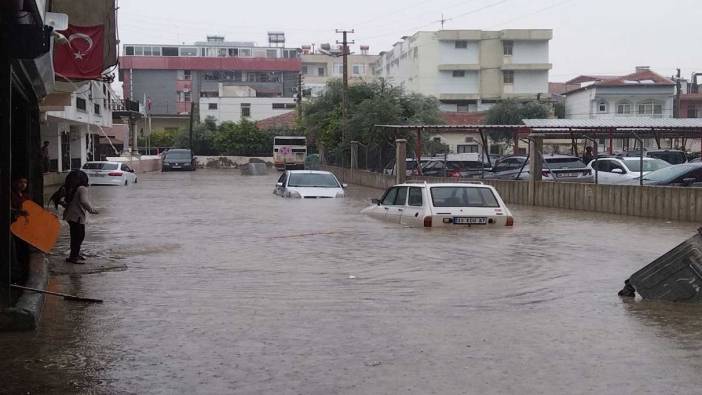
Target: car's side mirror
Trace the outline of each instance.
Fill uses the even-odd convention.
[[[623,170],[619,168],[615,168],[614,170],[613,168],[611,172],[614,174],[624,174],[624,170]]]
[[[348,184],[344,183],[340,185],[343,187],[341,188],[348,188]]]
[[[281,182],[277,182],[276,185],[278,187],[283,187],[283,183]]]
[[[697,181],[696,178],[692,177],[690,178],[684,178],[682,181],[684,186],[689,186],[693,184]]]
[[[371,203],[375,205],[380,205],[380,200],[375,198],[373,199],[371,199]]]

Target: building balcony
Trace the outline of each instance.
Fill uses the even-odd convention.
[[[480,64],[441,64],[437,67],[439,71],[480,71]]]
[[[234,71],[238,70],[245,71],[249,70],[272,71],[284,71],[299,72],[301,68],[301,60],[289,58],[251,58],[229,57],[225,58],[213,57],[187,57],[141,56],[122,56],[120,59],[120,70],[134,69],[147,70],[221,70]]]
[[[500,68],[504,71],[546,71],[551,70],[553,64],[547,63],[511,63],[509,64],[505,64]]]

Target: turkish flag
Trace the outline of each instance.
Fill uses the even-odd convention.
[[[100,78],[104,69],[104,25],[90,26],[77,26],[69,24],[68,29],[60,32],[69,42],[60,43],[55,41],[54,46],[54,69],[57,76],[63,79],[78,80],[91,80]]]

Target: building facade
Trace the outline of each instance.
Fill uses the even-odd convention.
[[[335,79],[341,79],[343,76],[343,61],[339,51],[336,53],[330,51],[320,50],[313,53],[308,46],[303,46],[303,52],[301,58],[301,72],[303,80],[303,89],[308,90],[311,96],[319,96],[323,91],[328,81]],[[348,76],[350,84],[361,82],[368,82],[374,80],[373,66],[379,59],[379,55],[369,55],[367,47],[361,46],[361,54],[352,54],[348,55]]]
[[[296,107],[296,99],[292,97],[259,97],[255,89],[247,86],[231,86],[220,83],[217,97],[204,97],[200,98],[199,113],[200,119],[204,120],[209,117],[213,118],[219,123],[227,121],[238,122],[245,119],[253,122],[276,116],[294,111]]]
[[[129,44],[123,45],[123,54],[120,59],[119,77],[123,84],[124,98],[132,100],[146,100],[149,104],[153,125],[169,124],[172,128],[175,119],[185,126],[194,103],[198,103],[202,98],[218,98],[220,85],[249,87],[255,90],[258,97],[294,97],[301,64],[298,49],[285,47],[283,33],[269,33],[269,46],[258,46],[251,42],[226,42],[223,36],[208,36],[207,41],[186,45],[161,45]]]
[[[402,85],[409,91],[437,97],[440,101],[442,111],[459,112],[483,111],[488,109],[498,100],[512,98],[528,100],[548,94],[548,74],[551,67],[549,60],[549,42],[552,37],[552,30],[513,30],[491,31],[469,30],[442,30],[435,32],[419,32],[396,43],[391,50],[381,53],[373,68],[374,75]]]
[[[50,165],[49,170],[61,172],[80,167],[87,161],[97,159],[96,153],[101,137],[105,137],[112,126],[112,103],[116,97],[108,82],[89,81],[81,83],[56,82],[58,92],[64,91],[70,94],[70,101],[64,106],[42,106],[42,110],[46,111],[44,121],[41,125],[41,141],[49,143],[49,155]]]

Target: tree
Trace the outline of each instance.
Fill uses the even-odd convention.
[[[273,134],[259,130],[253,122],[245,119],[238,123],[230,122],[223,122],[218,128],[214,138],[214,146],[217,152],[222,155],[230,155],[253,156],[268,155],[271,153],[273,145]]]
[[[395,138],[407,138],[412,145],[416,134],[406,131],[383,131],[373,127],[378,124],[435,124],[441,122],[438,102],[435,98],[412,93],[408,94],[400,87],[391,84],[381,79],[375,82],[355,84],[349,87],[348,135],[346,141],[342,141],[341,131],[342,121],[342,113],[341,108],[343,88],[341,81],[337,80],[330,81],[322,95],[304,105],[303,114],[300,124],[306,131],[310,140],[320,143],[329,151],[347,148],[346,144],[353,140],[358,141],[365,145],[385,147],[393,143]]]
[[[514,99],[506,99],[495,104],[486,114],[486,123],[492,125],[523,125],[522,119],[539,119],[548,118],[550,114],[550,109],[548,105],[537,101],[521,102]],[[492,140],[499,142],[509,141],[513,136],[512,131],[493,130],[488,133]]]

